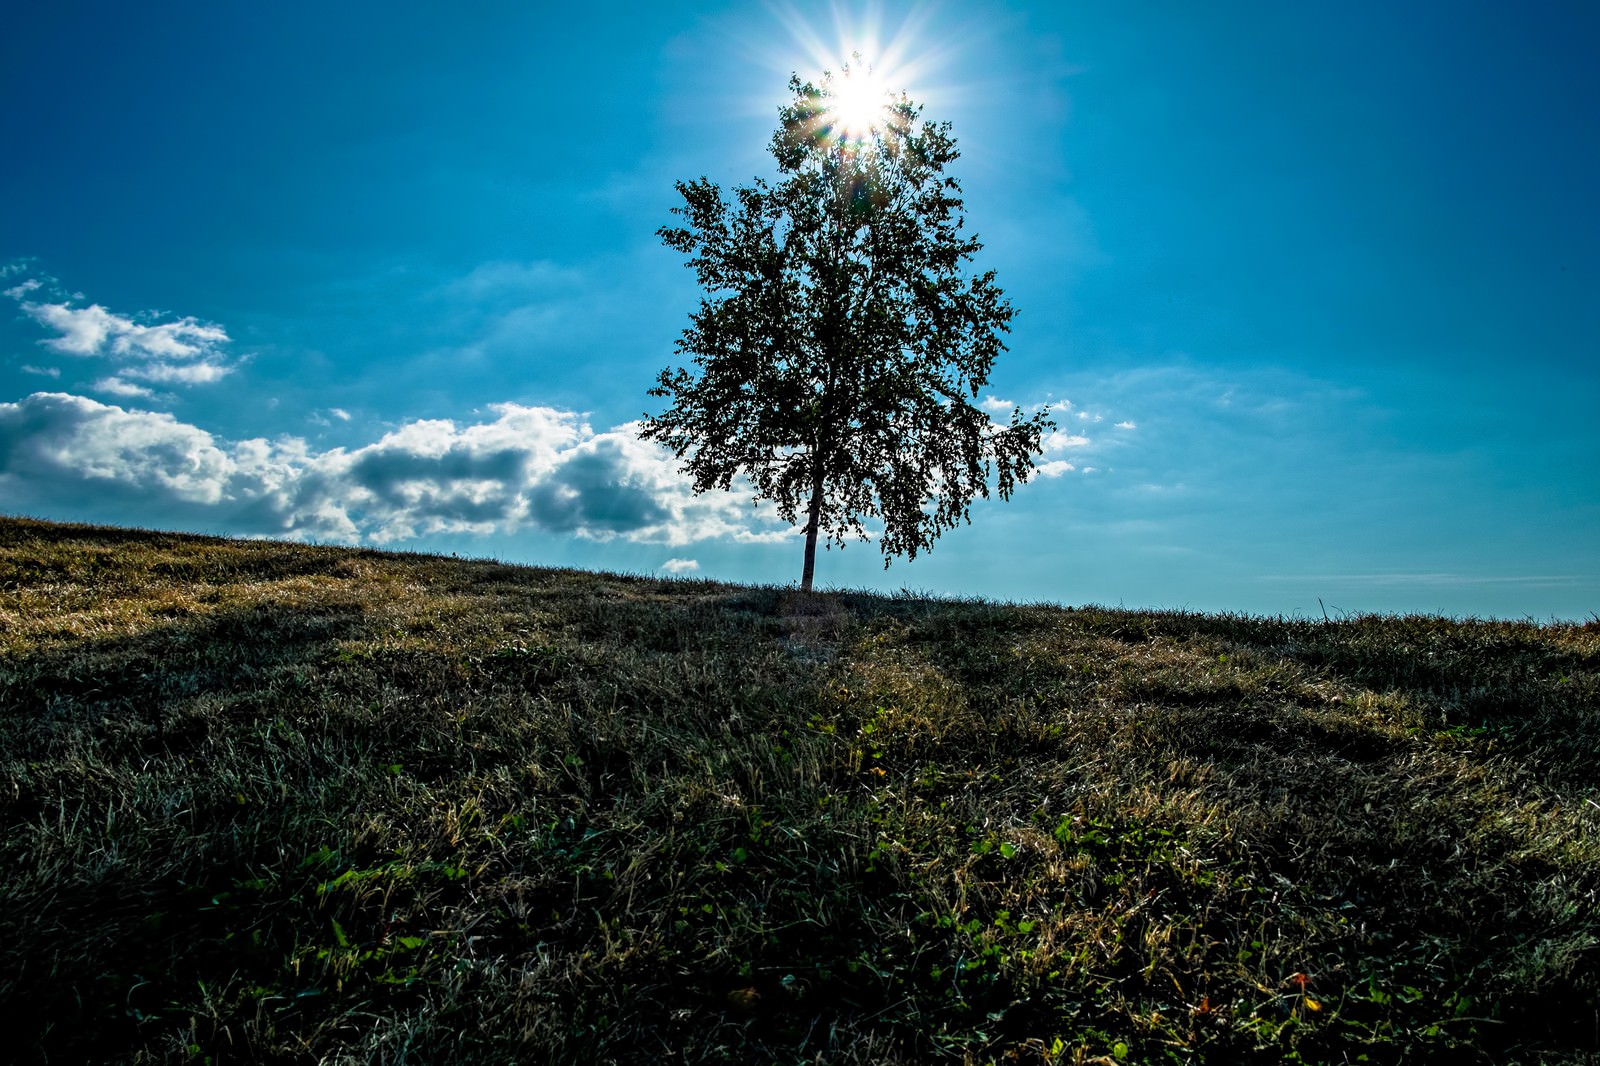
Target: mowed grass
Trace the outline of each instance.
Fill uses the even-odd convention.
[[[429,557],[0,520],[0,991],[7,1056],[55,1062],[1595,1062],[1600,1046],[1600,627],[1370,616],[1331,622],[895,598],[634,578]]]

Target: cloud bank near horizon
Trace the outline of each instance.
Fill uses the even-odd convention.
[[[796,535],[768,503],[756,504],[748,490],[697,495],[669,450],[640,439],[636,421],[598,431],[575,412],[515,403],[492,404],[469,421],[422,419],[391,423],[371,442],[324,449],[295,434],[227,439],[162,408],[180,397],[153,389],[214,386],[249,361],[229,354],[230,337],[222,325],[161,312],[115,313],[18,262],[0,268],[3,291],[44,334],[29,357],[57,365],[16,362],[23,372],[50,377],[58,385],[0,405],[0,504],[9,512],[161,526],[181,526],[227,533],[389,545],[435,535],[504,535],[530,529],[602,542],[616,539],[676,547],[716,539],[740,543],[775,542]],[[1093,442],[1077,427],[1048,435],[1036,473],[1043,479],[1096,470],[1080,461]],[[351,414],[337,407],[307,416],[316,425],[351,422]],[[72,372],[92,359],[111,364],[108,376]],[[1063,399],[1027,408],[1073,411],[1087,424],[1088,416]],[[1011,410],[1011,401],[986,396],[980,403],[991,411]],[[664,565],[668,572],[687,572],[693,561],[674,558]]]
[[[488,420],[462,425],[443,419],[409,421],[365,446],[314,451],[302,437],[227,441],[167,413],[135,410],[65,393],[41,392],[0,406],[0,494],[12,507],[49,506],[100,497],[142,514],[183,516],[237,533],[388,544],[430,534],[490,534],[535,529],[598,541],[616,539],[675,546],[716,538],[770,543],[793,535],[766,507],[754,507],[747,493],[694,494],[669,451],[639,439],[633,423],[598,432],[575,413],[509,403],[493,405]]]
[[[767,507],[754,507],[748,493],[694,494],[669,451],[639,439],[634,422],[597,432],[580,414],[539,406],[494,403],[476,422],[424,419],[401,422],[365,445],[318,450],[298,435],[227,440],[157,407],[174,398],[155,389],[217,385],[241,366],[225,327],[187,315],[114,312],[19,262],[0,268],[3,291],[44,334],[34,352],[59,365],[25,366],[23,370],[61,381],[63,368],[80,381],[0,404],[0,497],[7,511],[82,515],[105,513],[154,524],[185,523],[240,534],[390,544],[432,534],[501,535],[531,528],[600,542],[614,539],[677,546],[718,537],[743,542],[776,541],[793,534]],[[111,371],[93,381],[70,372],[80,361],[99,361]],[[327,415],[348,422],[349,414],[333,407]]]

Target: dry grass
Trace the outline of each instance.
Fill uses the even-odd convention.
[[[9,1046],[21,1060],[163,1062],[771,1061],[776,1062],[1593,1062],[1600,1053],[1600,627],[1373,617],[1332,622],[996,605],[650,580],[424,557],[0,520],[0,986]]]

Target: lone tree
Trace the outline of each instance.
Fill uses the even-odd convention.
[[[705,294],[675,348],[699,368],[663,370],[649,395],[672,398],[664,413],[645,417],[643,435],[674,450],[698,492],[727,488],[742,473],[788,523],[805,514],[802,590],[811,590],[819,535],[843,548],[847,535],[868,539],[864,518],[882,523],[878,539],[887,566],[894,555],[913,557],[967,515],[973,495],[988,497],[991,474],[1003,500],[1027,477],[1051,419],[1013,409],[1009,425],[999,426],[971,402],[985,385],[1014,313],[990,271],[968,277],[962,269],[982,245],[965,233],[960,185],[944,171],[959,155],[949,124],[925,121],[920,105],[875,88],[856,56],[856,65],[815,85],[791,77],[791,97],[770,144],[781,177],[736,189],[732,204],[709,179],[677,183],[685,225],[658,230],[665,244],[687,255]]]

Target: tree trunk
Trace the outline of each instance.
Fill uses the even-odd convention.
[[[806,537],[801,592],[810,594],[813,584],[816,549],[819,530],[825,480],[823,468],[819,462],[813,474],[813,490],[808,509],[808,520],[805,529]]]

